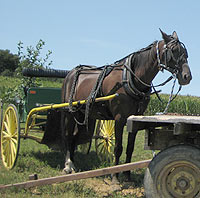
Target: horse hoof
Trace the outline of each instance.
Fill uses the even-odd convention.
[[[76,173],[75,168],[69,167],[65,167],[63,170],[64,175],[65,174],[69,174]]]
[[[124,177],[124,181],[127,182],[131,182],[131,176],[130,171],[127,171],[123,172]]]
[[[71,174],[72,172],[73,171],[65,168],[64,168],[62,172],[64,174]]]

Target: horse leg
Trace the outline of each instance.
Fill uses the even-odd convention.
[[[126,152],[126,163],[130,163],[131,162],[132,154],[134,150],[135,140],[137,132],[137,130],[133,132],[130,132],[128,135],[128,142]],[[123,173],[125,174],[125,175],[128,181],[132,180],[130,178],[130,171],[127,171]]]
[[[123,120],[116,120],[115,123],[115,146],[114,150],[115,158],[115,165],[118,165],[119,164],[119,160],[123,150],[122,142],[123,132],[124,125],[126,124],[126,120],[125,119]],[[113,184],[118,183],[118,172],[117,174],[113,174],[112,177],[112,182]]]
[[[63,149],[65,156],[65,168],[63,170],[66,174],[73,173],[71,172],[76,170],[75,169],[73,162],[73,152],[72,147],[73,135],[75,124],[74,118],[73,118],[72,114],[71,114],[67,112],[63,112],[62,118],[61,119],[62,133]]]

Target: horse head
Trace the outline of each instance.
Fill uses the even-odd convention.
[[[176,76],[180,85],[185,85],[189,84],[192,78],[191,72],[189,67],[187,59],[188,59],[188,55],[187,50],[184,44],[181,42],[179,40],[176,32],[174,31],[172,35],[168,35],[161,30],[160,30],[164,41],[163,50],[162,48],[161,54],[162,54],[160,62],[160,67],[161,69],[165,69],[169,71],[174,75]]]

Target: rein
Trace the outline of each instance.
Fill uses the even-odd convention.
[[[169,50],[167,47],[167,45],[164,45],[165,60],[165,64],[162,64],[160,58],[160,54],[158,46],[159,42],[160,41],[157,41],[156,46],[156,51],[158,66],[159,71],[162,71],[166,70],[172,73],[172,76],[171,76],[166,80],[164,82],[157,85],[153,85],[153,83],[149,84],[146,83],[139,78],[132,70],[130,66],[131,66],[131,61],[134,54],[135,56],[135,53],[132,54],[127,57],[125,57],[126,59],[124,66],[140,83],[145,86],[149,88],[154,90],[154,92],[160,101],[163,103],[163,102],[160,97],[158,91],[154,88],[163,86],[165,85],[173,79],[174,79],[174,81],[172,87],[170,96],[166,107],[163,113],[166,113],[168,109],[169,105],[176,97],[180,91],[182,87],[180,84],[178,91],[174,96],[173,98],[173,94],[177,77],[178,70],[176,65],[174,69],[171,68],[167,66],[167,50]],[[145,97],[151,94],[145,93],[138,90],[136,90],[138,94],[142,97]],[[149,45],[147,48],[141,50],[141,51],[145,51],[145,50],[149,49]],[[171,52],[173,60],[174,59],[176,59],[173,56],[172,52]],[[175,62],[178,64],[180,58]],[[185,45],[181,43],[183,46]],[[183,55],[184,54],[180,55],[183,56]],[[150,93],[152,94],[154,93]]]
[[[169,105],[176,97],[182,88],[181,84],[177,92],[173,98],[173,94],[177,77],[178,71],[179,71],[177,66],[179,62],[184,54],[176,60],[173,55],[172,50],[168,48],[168,44],[173,44],[174,40],[173,39],[171,43],[170,41],[167,45],[164,45],[165,60],[165,64],[161,63],[160,57],[159,46],[159,41],[156,42],[156,53],[159,71],[167,70],[173,74],[168,79],[163,82],[159,84],[154,86],[153,83],[148,84],[143,81],[132,71],[131,66],[131,62],[133,57],[138,53],[143,52],[152,48],[155,44],[155,42],[147,47],[140,50],[140,51],[132,53],[124,58],[118,61],[111,65],[106,65],[98,68],[93,66],[81,65],[78,66],[74,69],[76,70],[70,94],[69,101],[69,110],[71,113],[75,112],[80,109],[75,108],[72,106],[73,98],[75,91],[76,84],[80,74],[84,71],[100,69],[101,71],[95,84],[90,94],[87,99],[85,110],[85,117],[83,122],[79,122],[74,116],[75,121],[80,125],[85,125],[88,129],[88,123],[89,109],[91,105],[93,105],[95,99],[101,88],[104,78],[112,72],[113,68],[124,66],[123,78],[126,72],[126,78],[120,83],[118,82],[110,92],[115,92],[123,86],[128,93],[130,95],[136,99],[140,100],[144,100],[149,99],[150,95],[155,93],[159,100],[163,103],[159,95],[157,90],[154,88],[163,86],[169,82],[174,79],[170,96],[166,107],[163,114],[167,112]],[[148,88],[148,92],[143,92],[137,89],[134,85],[130,78],[130,74],[140,82],[140,83]],[[170,51],[171,58],[176,62],[175,68],[170,68],[172,67],[167,66],[167,52]],[[153,88],[154,92],[150,93]],[[130,73],[127,76],[127,71]],[[122,64],[121,62],[125,60]],[[181,43],[183,46],[185,45]]]

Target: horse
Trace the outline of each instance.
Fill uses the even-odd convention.
[[[62,111],[61,121],[63,146],[63,151],[65,154],[65,165],[64,169],[65,173],[70,173],[75,170],[74,161],[74,152],[77,144],[81,143],[81,139],[92,138],[96,119],[110,119],[115,120],[115,143],[114,150],[115,160],[114,164],[118,165],[123,148],[122,143],[122,139],[123,129],[126,124],[127,118],[131,115],[142,115],[145,111],[150,100],[150,95],[152,91],[152,81],[158,73],[159,71],[168,70],[176,79],[177,77],[179,85],[185,85],[189,84],[192,78],[191,72],[187,61],[188,57],[187,50],[184,44],[180,42],[177,33],[174,31],[171,36],[160,30],[162,36],[162,40],[154,42],[148,46],[123,58],[111,65],[107,65],[100,67],[81,65],[71,70],[64,80],[62,88],[62,102],[70,102],[88,99],[86,100],[91,101],[85,105],[74,108],[73,106]],[[128,141],[126,151],[126,163],[131,162],[132,152],[133,154],[137,129],[136,130],[128,134]],[[99,103],[94,103],[94,98],[101,96],[106,96],[115,93],[119,94],[111,100]],[[126,174],[127,178],[130,179],[130,170]],[[116,174],[113,178],[118,178]]]

